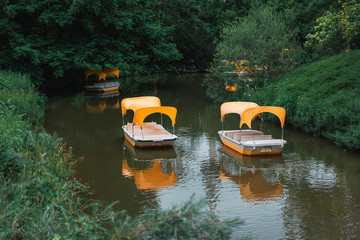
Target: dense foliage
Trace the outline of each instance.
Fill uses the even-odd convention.
[[[212,52],[214,35],[210,25],[201,17],[201,11],[198,0],[182,1],[184,0],[171,0],[167,1],[152,1],[152,8],[156,13],[163,26],[172,27],[173,29],[173,38],[177,49],[182,56],[181,60],[176,64],[180,70],[202,70],[207,67],[212,58],[213,50]]]
[[[0,52],[1,50],[0,67],[28,74],[46,89],[79,82],[84,79],[83,71],[88,69],[119,68],[121,75],[131,75],[179,70],[206,70],[212,60],[220,32],[229,23],[250,15],[255,16],[254,11],[261,15],[262,9],[258,5],[265,4],[278,13],[295,18],[295,26],[299,27],[297,38],[301,44],[306,41],[306,36],[317,36],[315,27],[320,24],[322,16],[329,11],[344,18],[340,25],[344,27],[342,43],[346,42],[353,46],[357,46],[358,26],[357,1],[353,0],[348,1],[314,0],[307,1],[265,0],[252,1],[248,0],[199,0],[183,1],[179,0],[159,1],[94,0],[90,1],[51,0],[41,1],[7,1],[0,2]],[[317,49],[313,43],[308,49],[312,51]]]
[[[360,77],[360,49],[349,53],[344,53],[310,64],[299,67],[285,74],[278,77],[263,87],[254,91],[248,90],[242,99],[252,100],[262,105],[272,105],[284,107],[287,111],[286,124],[303,130],[307,132],[326,137],[333,140],[340,146],[355,150],[360,150]]]
[[[123,211],[114,211],[112,205],[105,207],[96,201],[86,202],[84,196],[89,197],[85,186],[78,182],[73,175],[73,170],[76,163],[72,158],[71,151],[60,138],[51,135],[42,130],[40,125],[36,124],[43,115],[43,97],[39,95],[27,76],[6,71],[0,71],[0,239],[132,239],[136,238],[147,239],[202,239],[229,239],[232,227],[240,221],[222,222],[214,215],[202,210],[205,202],[195,202],[191,200],[183,205],[164,211],[150,210],[137,217],[130,217]]]
[[[162,71],[174,68],[173,64],[180,56],[171,38],[172,28],[162,26],[156,19],[153,13],[147,6],[147,2],[138,0],[132,1],[118,1],[114,0],[102,1],[98,0],[88,1],[55,0],[39,1],[2,1],[1,6],[0,31],[0,49],[1,53],[0,65],[4,68],[30,74],[35,79],[44,81],[44,79],[65,78],[67,73],[78,72],[83,80],[83,71],[89,69],[100,69],[107,67],[119,69],[122,75],[137,74]],[[46,82],[49,86],[54,83]]]
[[[152,1],[151,8],[157,15],[163,26],[171,27],[174,29],[173,34],[173,38],[178,50],[182,56],[181,60],[177,63],[177,67],[181,70],[206,70],[213,57],[215,49],[215,41],[218,37],[221,29],[224,25],[240,17],[247,15],[250,8],[251,1],[247,0],[232,0],[228,1],[216,0],[189,0],[185,1],[181,0],[175,0],[161,1]]]
[[[297,61],[296,57],[302,51],[295,41],[297,30],[293,25],[294,18],[290,12],[288,14],[276,12],[274,9],[268,6],[258,6],[250,11],[250,14],[227,26],[223,30],[221,36],[221,40],[217,46],[216,53],[210,72],[204,82],[204,85],[207,89],[207,94],[217,101],[221,101],[226,100],[226,95],[225,84],[236,85],[240,89],[244,82],[250,80],[257,79],[256,85],[275,74],[286,71],[295,65]]]
[[[314,58],[338,53],[345,49],[349,51],[360,47],[360,1],[353,0],[349,1],[340,1],[337,3],[341,3],[341,7],[329,9],[321,16],[316,19],[316,23],[313,29],[313,31],[306,36],[307,41],[305,43],[305,47],[312,52]]]

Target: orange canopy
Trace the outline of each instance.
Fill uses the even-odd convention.
[[[221,120],[223,120],[225,115],[228,114],[233,113],[238,113],[241,117],[244,111],[245,110],[249,108],[259,107],[259,105],[255,103],[251,102],[226,102],[221,105]]]
[[[87,70],[86,69],[85,74],[87,80],[89,76],[93,74],[97,74],[99,78],[99,80],[101,79],[105,80],[106,76],[109,74],[113,74],[117,76],[118,79],[119,77],[119,71],[120,70],[116,69],[107,68],[102,70]]]
[[[133,125],[138,124],[139,124],[141,128],[143,126],[143,122],[147,116],[148,116],[154,113],[159,113],[164,114],[170,117],[173,126],[174,126],[177,113],[177,109],[174,107],[168,107],[162,106],[164,107],[147,107],[136,109],[134,116]]]
[[[277,116],[279,118],[282,128],[284,125],[286,112],[284,108],[280,107],[264,106],[260,107],[255,107],[247,109],[243,112],[241,117],[240,128],[241,128],[244,123],[251,129],[251,123],[254,118],[255,117],[259,115],[260,113],[267,112],[271,113]]]
[[[119,69],[106,68],[101,71],[103,72],[107,75],[109,74],[113,74],[117,76],[118,79],[119,77]]]
[[[97,74],[99,78],[99,80],[101,79],[105,80],[106,76],[106,73],[103,72],[99,70],[87,70],[86,69],[85,74],[87,80],[89,76],[93,74]]]
[[[138,109],[146,107],[159,107],[161,106],[161,102],[159,98],[158,97],[150,96],[144,96],[142,97],[138,97],[126,98],[121,101],[121,103],[122,115],[125,116],[128,109],[129,110],[133,110],[134,112]]]

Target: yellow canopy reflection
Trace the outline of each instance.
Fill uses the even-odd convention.
[[[103,113],[106,109],[113,109],[111,110],[119,109],[120,107],[119,99],[115,104],[107,104],[105,100],[101,102],[97,105],[96,106],[88,105],[90,104],[86,103],[86,111],[90,113],[97,114]]]
[[[134,178],[136,187],[139,189],[147,190],[151,190],[174,186],[176,185],[177,181],[175,173],[175,168],[172,163],[169,159],[178,157],[173,147],[168,148],[152,149],[142,149],[134,148],[131,144],[124,140],[124,146],[126,150],[124,153],[124,159],[122,166],[122,172],[123,176],[128,177]],[[125,154],[125,153],[129,153],[129,155]],[[129,166],[129,162],[130,164],[132,167]],[[166,164],[163,166],[161,165]]]
[[[127,160],[124,159],[122,167],[122,174],[127,177],[134,177],[135,181],[135,184],[138,189],[145,190],[149,190],[163,188],[169,186],[176,186],[177,181],[175,173],[175,168],[171,173],[167,174],[162,172],[161,167],[161,162],[155,159],[152,167],[148,169],[142,170],[133,169],[128,166]]]
[[[278,166],[284,164],[281,155],[275,156],[245,156],[225,146],[223,146],[218,150],[223,153],[232,158],[227,162],[224,160],[221,166],[219,178],[223,181],[231,181],[239,185],[241,197],[246,200],[253,201],[258,201],[275,200],[282,196],[283,192],[283,185],[280,179],[274,182],[270,183],[265,180],[262,175],[262,171],[275,171],[276,174],[280,168]]]
[[[250,171],[250,170],[240,176],[232,176],[226,172],[226,171],[222,165],[219,178],[223,181],[230,180],[239,185],[240,189],[240,193],[243,199],[254,201],[258,201],[273,200],[277,199],[282,196],[283,192],[283,185],[281,180],[275,184],[270,184],[263,180],[261,173],[261,170],[255,170],[254,172]]]

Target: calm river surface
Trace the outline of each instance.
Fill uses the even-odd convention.
[[[194,193],[196,199],[208,199],[208,210],[217,214],[224,220],[238,217],[244,220],[244,224],[234,230],[233,238],[248,236],[258,239],[360,239],[360,155],[347,152],[328,141],[290,129],[285,129],[284,137],[288,142],[281,155],[273,157],[263,157],[251,158],[236,154],[223,147],[217,132],[221,128],[220,119],[220,104],[214,104],[206,98],[201,82],[204,75],[198,74],[187,75],[166,75],[152,78],[145,90],[131,90],[131,85],[140,85],[134,80],[126,80],[125,89],[119,96],[86,96],[83,91],[67,96],[49,97],[47,105],[45,127],[47,131],[56,133],[72,146],[75,157],[83,157],[76,170],[76,177],[89,184],[95,198],[109,203],[119,201],[119,208],[127,210],[131,215],[139,214],[145,209],[164,209],[187,201]],[[119,105],[122,97],[156,95],[161,99],[162,105],[173,106],[178,109],[175,134],[179,137],[173,148],[150,150],[133,149],[125,143],[121,126],[122,120]],[[282,134],[279,125],[264,122],[262,129],[266,133],[278,137]],[[230,116],[225,119],[225,129],[237,129],[239,122],[238,116]],[[171,131],[170,120],[164,118],[165,127]],[[147,120],[160,120],[159,115],[150,116]]]

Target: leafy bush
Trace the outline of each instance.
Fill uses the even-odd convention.
[[[21,164],[17,158],[17,153],[22,152],[23,150],[23,142],[26,135],[25,129],[29,127],[28,123],[21,120],[21,116],[16,114],[10,109],[6,108],[1,102],[0,104],[0,180],[6,178],[13,178],[18,176],[21,170]]]
[[[273,82],[267,83],[265,87],[257,90],[254,94],[246,99],[254,101],[262,105],[274,105],[284,107],[287,111],[286,124],[306,131],[307,132],[333,139],[340,146],[355,150],[360,150],[360,77],[360,49],[349,53],[345,53],[306,65],[297,68],[276,78]]]
[[[311,32],[306,37],[305,47],[309,50],[313,52],[315,58],[320,56],[327,56],[338,53],[345,50],[349,51],[352,49],[356,49],[360,47],[358,43],[360,39],[360,34],[359,30],[360,24],[360,2],[355,0],[341,0],[333,5],[341,4],[341,7],[332,8],[327,11],[321,16],[316,19],[316,24]]]
[[[0,71],[0,178],[16,178],[20,174],[23,163],[19,158],[19,154],[23,154],[24,150],[24,140],[27,134],[29,127],[34,123],[43,117],[43,110],[44,98],[38,93],[28,77],[23,75],[7,71]]]
[[[35,87],[31,82],[29,77],[18,73],[14,73],[9,71],[0,70],[0,101],[3,107],[4,108],[11,109],[16,114],[21,115],[22,119],[30,123],[34,123],[43,117],[43,113],[44,101],[45,97],[38,92]]]
[[[264,81],[277,74],[288,70],[294,66],[299,61],[298,57],[302,52],[295,39],[297,31],[293,24],[294,17],[290,12],[278,13],[271,6],[264,5],[262,6],[253,7],[248,16],[241,18],[225,27],[222,32],[220,41],[216,49],[216,53],[210,71],[204,81],[204,85],[207,90],[207,95],[212,98],[218,100],[226,98],[225,84],[234,85],[236,83],[239,96],[243,94],[248,84],[242,82],[251,79],[258,79],[254,85],[254,87],[258,86],[260,81]]]
[[[248,16],[240,19],[224,28],[221,35],[221,40],[217,47],[216,59],[225,60],[232,62],[243,60],[244,66],[250,68],[253,72],[261,69],[260,73],[264,71],[270,74],[286,70],[294,64],[294,53],[297,49],[295,38],[297,30],[293,25],[294,17],[291,12],[278,13],[271,7],[265,5],[252,8]]]

